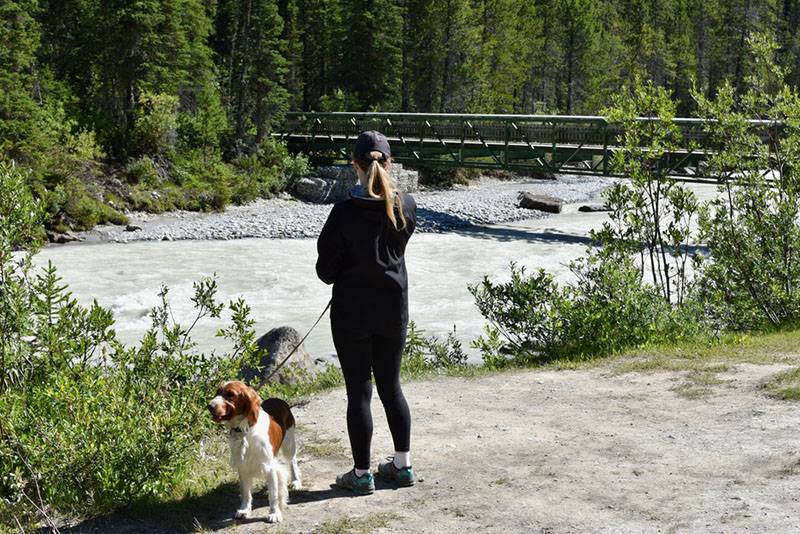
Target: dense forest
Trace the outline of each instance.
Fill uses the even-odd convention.
[[[124,222],[121,209],[213,209],[278,191],[290,176],[303,171],[304,162],[270,140],[269,134],[287,110],[363,110],[441,112],[599,114],[619,88],[636,78],[648,79],[672,91],[681,115],[693,113],[692,87],[709,96],[726,79],[740,89],[751,70],[746,37],[756,32],[770,34],[780,46],[778,58],[793,85],[800,83],[800,0],[102,0],[0,0],[0,156],[30,169],[34,193],[47,204],[51,228],[84,228],[105,220]]]

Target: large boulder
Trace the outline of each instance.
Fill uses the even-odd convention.
[[[295,184],[292,191],[295,196],[301,200],[313,203],[334,203],[348,198],[349,192],[355,183],[345,182],[328,178],[314,177],[306,177],[298,180]]]
[[[357,182],[357,177],[352,165],[330,165],[317,168],[315,177],[308,177],[298,180],[293,189],[293,194],[298,198],[307,202],[316,203],[334,203],[349,198],[349,192]],[[415,193],[418,189],[418,172],[406,169],[397,163],[391,165],[391,174],[396,187],[402,191]]]
[[[396,186],[400,190],[409,193],[413,193],[419,191],[419,172],[415,170],[405,169],[401,164],[393,163],[391,167],[391,174]]]
[[[287,384],[294,384],[316,373],[317,369],[316,363],[306,350],[304,345],[300,344],[302,337],[293,327],[283,326],[271,330],[257,340],[260,355],[259,362],[260,371],[250,367],[242,368],[242,376],[248,383],[257,384],[266,379],[273,371],[289,354],[296,346],[300,345],[285,365],[269,381]]]
[[[83,238],[77,235],[70,232],[62,233],[55,232],[51,231],[47,231],[47,235],[48,241],[54,243],[63,244],[78,241],[83,241]]]
[[[594,212],[603,212],[610,211],[610,209],[607,205],[603,204],[588,204],[586,205],[581,205],[578,209],[579,212],[593,213]]]
[[[561,212],[563,204],[562,201],[556,198],[543,195],[539,195],[528,192],[521,192],[519,198],[519,207],[529,209],[533,209],[557,214]]]

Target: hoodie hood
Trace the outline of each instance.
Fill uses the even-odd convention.
[[[359,208],[358,213],[363,217],[371,221],[378,222],[386,218],[385,203],[383,198],[367,198],[354,195],[351,191],[351,201],[353,205]]]

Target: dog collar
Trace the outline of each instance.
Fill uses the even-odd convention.
[[[250,427],[248,426],[244,428],[238,427],[234,427],[230,429],[230,431],[229,435],[234,436],[238,434],[239,435],[243,435],[247,433],[248,433]]]

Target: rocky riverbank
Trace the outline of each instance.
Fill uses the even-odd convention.
[[[93,242],[121,242],[164,240],[225,240],[254,237],[259,238],[305,238],[317,236],[331,208],[331,204],[315,204],[299,201],[287,194],[277,198],[263,199],[241,206],[233,206],[220,213],[175,212],[158,215],[135,212],[129,214],[131,223],[128,227],[104,225],[78,235],[81,240]],[[480,225],[545,217],[545,213],[518,207],[519,192],[528,191],[560,199],[567,204],[595,200],[612,181],[606,178],[563,176],[556,180],[528,180],[511,181],[483,178],[468,186],[460,186],[446,190],[424,190],[414,194],[418,207],[418,232],[441,232]]]

